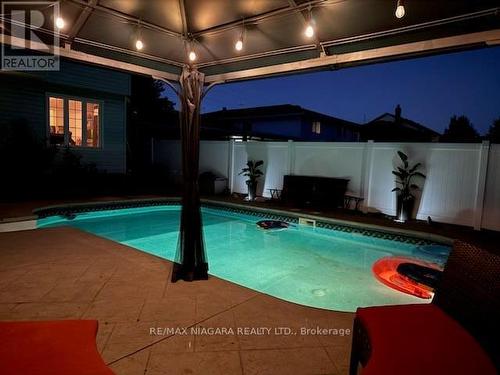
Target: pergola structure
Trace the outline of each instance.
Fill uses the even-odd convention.
[[[139,74],[148,75],[170,83],[180,96],[185,187],[181,225],[181,250],[180,265],[189,264],[179,271],[179,277],[190,279],[202,278],[206,275],[197,184],[199,133],[199,111],[204,85],[210,87],[214,84],[316,70],[334,70],[344,67],[500,44],[500,0],[227,0],[65,0],[60,2],[60,16],[64,22],[60,22],[60,55],[67,58]],[[15,46],[25,46],[24,40],[6,35],[3,42]],[[44,30],[48,35],[58,29],[56,19]],[[3,15],[4,24],[10,21]],[[171,82],[181,82],[178,87]]]
[[[398,18],[394,15],[398,0],[73,0],[61,0],[60,13],[66,24],[60,31],[61,55],[68,58],[178,82],[183,65],[191,63],[204,74],[206,83],[218,83],[319,69],[337,69],[348,66],[477,47],[500,44],[500,0],[406,0],[402,2],[406,11],[404,17]],[[304,36],[304,29],[310,23],[315,30],[311,37]],[[234,44],[242,38],[242,50],[236,50]],[[196,52],[196,59],[190,62],[188,56],[190,51]],[[139,51],[135,45],[139,38],[144,46]],[[21,45],[21,40],[14,38],[9,42]]]

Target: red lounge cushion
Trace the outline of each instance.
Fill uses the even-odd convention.
[[[0,322],[0,374],[5,375],[94,375],[112,375],[113,373],[104,363],[97,350],[95,339],[97,332],[98,322],[94,320],[64,320],[60,321],[8,322]]]
[[[357,316],[367,332],[371,346],[371,356],[362,374],[367,375],[401,375],[462,374],[466,375],[477,374],[488,375],[497,373],[491,360],[471,335],[454,320],[433,304],[419,305],[386,306],[357,309]]]

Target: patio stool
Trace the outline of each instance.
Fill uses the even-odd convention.
[[[349,194],[345,194],[344,197],[344,207],[345,209],[349,209],[351,205],[351,202],[355,202],[355,207],[354,209],[355,211],[359,211],[359,204],[365,199],[359,196]]]
[[[112,371],[108,368],[98,353],[95,340],[99,323],[95,320],[62,320],[60,321],[26,321],[0,322],[0,337],[2,342],[0,346],[0,374],[5,375],[101,375],[113,375]]]
[[[268,189],[271,195],[271,199],[274,200],[279,200],[281,199],[281,195],[282,191],[281,189]]]
[[[355,316],[353,347],[350,375],[357,374],[358,360],[363,366],[362,375],[406,375],[461,374],[468,375],[472,374],[493,375],[497,373],[494,364],[480,345],[462,326],[437,306],[433,304],[418,304],[414,305],[380,306],[358,309]]]

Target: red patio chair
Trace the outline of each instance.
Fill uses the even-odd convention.
[[[112,371],[107,367],[98,353],[95,340],[98,326],[98,322],[94,320],[63,320],[59,321],[24,321],[0,322],[0,374],[5,375],[107,375],[113,375]]]
[[[405,305],[358,308],[354,323],[350,371],[351,375],[357,374],[359,364],[363,365],[361,375],[391,375],[396,374],[414,375],[451,374],[482,375],[497,374],[500,358],[500,346],[498,340],[500,309],[500,256],[493,254],[469,244],[457,241],[454,245],[443,274],[442,279],[431,304],[423,305]]]

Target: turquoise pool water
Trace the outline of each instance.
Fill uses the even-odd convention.
[[[390,289],[377,281],[372,274],[371,267],[377,259],[391,255],[415,256],[424,260],[435,261],[436,257],[432,253],[421,251],[417,245],[327,229],[311,228],[295,225],[285,230],[274,232],[261,230],[255,224],[261,218],[243,214],[237,214],[211,208],[203,208],[203,227],[210,274],[267,294],[289,301],[310,306],[342,311],[354,311],[359,306],[369,306],[391,304],[423,303],[427,301]],[[78,214],[72,221],[58,215],[38,220],[38,227],[61,226],[71,226],[121,243],[166,259],[174,260],[178,233],[180,206],[157,206],[153,207],[112,210]]]

